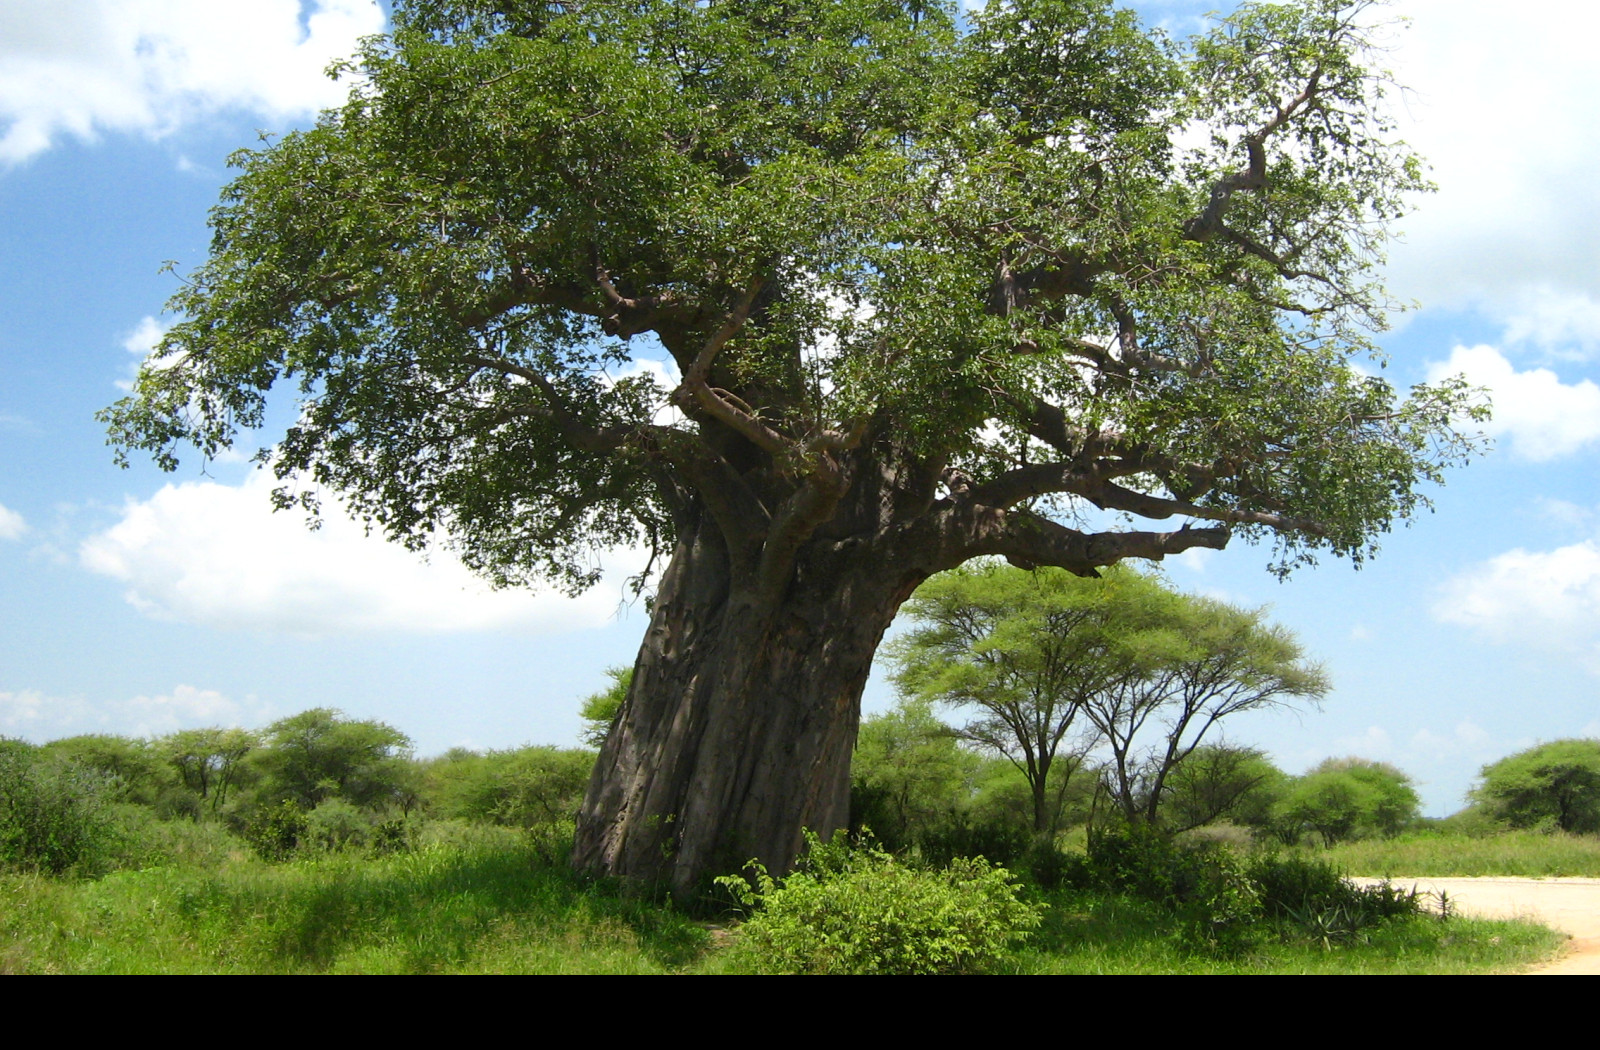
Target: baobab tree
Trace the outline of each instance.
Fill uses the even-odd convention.
[[[1268,537],[1283,571],[1325,552],[1361,560],[1380,533],[1426,504],[1420,488],[1465,448],[1451,424],[1464,405],[1458,383],[1397,394],[1384,379],[1355,370],[1388,303],[1374,273],[1391,222],[1424,179],[1383,118],[1384,78],[1369,69],[1366,4],[1247,5],[1202,37],[1177,45],[1104,0],[1009,0],[964,15],[938,0],[398,0],[390,33],[364,44],[348,102],[307,129],[233,158],[239,173],[212,214],[213,251],[169,304],[178,317],[128,397],[105,413],[114,444],[172,467],[186,444],[209,456],[263,422],[269,392],[297,384],[299,416],[262,457],[284,480],[283,505],[322,488],[392,539],[420,548],[440,536],[494,583],[593,584],[599,552],[626,543],[656,552],[652,613],[625,704],[605,743],[578,827],[577,865],[686,891],[754,856],[776,871],[790,864],[806,827],[824,833],[844,824],[859,698],[879,641],[902,601],[928,576],[983,554],[1089,574],[1106,565]],[[1159,531],[1087,524],[1093,508],[1174,524]]]

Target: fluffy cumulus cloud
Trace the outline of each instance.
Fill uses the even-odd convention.
[[[271,512],[267,495],[275,483],[269,474],[257,471],[240,487],[201,481],[166,486],[145,501],[129,501],[116,524],[84,541],[78,554],[84,567],[124,582],[126,599],[149,616],[195,624],[281,631],[308,636],[361,632],[562,631],[601,626],[615,614],[625,593],[621,581],[644,566],[639,552],[619,551],[607,562],[608,576],[575,600],[556,592],[493,591],[444,551],[427,559],[370,535],[329,504],[323,527],[311,532],[298,514]]]
[[[1544,552],[1515,549],[1467,569],[1446,583],[1432,610],[1438,619],[1472,628],[1495,641],[1516,643],[1542,651],[1572,654],[1600,673],[1600,543],[1590,540]]]
[[[341,101],[346,90],[324,75],[328,64],[351,55],[361,37],[381,31],[385,17],[374,0],[253,0],[247,3],[217,3],[206,0],[9,0],[0,6],[0,162],[17,162],[48,148],[64,134],[87,139],[102,131],[164,133],[209,112],[236,108],[277,120],[302,116]]]
[[[138,356],[142,360],[147,357],[167,331],[154,317],[146,315],[123,339],[122,345],[128,353]]]
[[[209,726],[236,726],[263,721],[269,714],[252,696],[242,703],[229,698],[217,691],[180,684],[170,693],[151,696],[141,695],[109,705],[107,715],[118,727],[120,733],[137,736],[159,736],[182,729]]]
[[[1578,452],[1600,440],[1600,386],[1589,380],[1563,384],[1555,372],[1543,367],[1518,372],[1509,360],[1495,347],[1480,345],[1472,347],[1456,347],[1447,361],[1429,365],[1428,376],[1430,383],[1457,373],[1465,376],[1469,382],[1487,389],[1493,404],[1493,419],[1482,427],[1487,434],[1506,440],[1512,453],[1530,460],[1543,461]]]
[[[1600,63],[1593,62],[1592,43],[1600,16],[1578,8],[1532,6],[1511,17],[1504,5],[1485,0],[1404,0],[1389,10],[1412,19],[1408,28],[1392,34],[1393,50],[1387,57],[1398,82],[1410,88],[1394,100],[1402,136],[1428,160],[1440,192],[1420,202],[1416,214],[1406,221],[1407,241],[1392,252],[1396,289],[1429,305],[1477,308],[1505,324],[1510,336],[1543,342],[1580,341],[1600,344],[1600,272],[1594,246],[1600,242],[1600,184],[1592,175],[1600,165],[1600,138],[1588,132],[1600,124]]]
[[[115,380],[115,386],[126,392],[131,392],[138,369],[143,362],[150,354],[167,330],[153,316],[146,316],[122,339],[122,345],[129,354],[137,357],[138,361],[129,366],[127,378]]]

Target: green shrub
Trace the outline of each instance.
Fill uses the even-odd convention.
[[[1506,829],[1495,812],[1482,804],[1472,804],[1446,817],[1427,823],[1425,829],[1447,837],[1462,837],[1472,839],[1484,839],[1498,834]]]
[[[1014,864],[1027,858],[1034,839],[1025,825],[986,824],[964,819],[953,819],[945,823],[931,826],[913,840],[913,845],[925,863],[935,867],[947,866],[959,858],[982,858],[1001,864]]]
[[[176,778],[154,747],[145,741],[110,735],[96,734],[59,739],[42,745],[39,751],[41,757],[64,763],[72,763],[95,771],[105,776],[108,800],[153,806],[173,783]]]
[[[304,830],[300,845],[322,851],[337,851],[367,847],[373,836],[374,823],[370,815],[345,800],[336,797],[326,799],[304,815]]]
[[[580,807],[596,758],[592,751],[541,746],[530,746],[480,755],[468,752],[454,753],[432,763],[428,769],[430,812],[439,817],[528,829],[571,822]]]
[[[1259,859],[1250,867],[1250,877],[1260,889],[1262,903],[1267,916],[1287,921],[1291,930],[1325,948],[1362,941],[1372,929],[1392,920],[1413,917],[1422,911],[1422,896],[1415,890],[1404,890],[1386,882],[1363,887],[1343,877],[1333,865],[1322,859],[1268,856]]]
[[[73,762],[53,760],[24,747],[0,748],[0,865],[33,869],[58,874],[71,870],[94,871],[105,865],[115,842],[117,829],[109,806],[113,786],[105,774]]]
[[[1178,938],[1191,947],[1228,954],[1246,947],[1261,913],[1261,893],[1238,854],[1224,843],[1202,839],[1179,840],[1157,826],[1139,824],[1098,830],[1089,837],[1084,873],[1093,885],[1160,905],[1176,915]]]
[[[253,811],[239,831],[261,858],[270,861],[285,861],[292,857],[306,834],[307,826],[307,813],[296,801],[285,799],[276,806]]]
[[[995,964],[1010,944],[1040,924],[1040,910],[1018,900],[1009,872],[980,859],[958,858],[942,870],[911,869],[871,844],[851,850],[841,835],[827,845],[810,836],[806,867],[780,882],[753,864],[755,888],[738,875],[717,880],[756,912],[742,925],[736,954],[747,967],[765,972],[831,974],[954,974],[980,971]]]

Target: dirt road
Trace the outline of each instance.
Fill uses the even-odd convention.
[[[1600,878],[1559,878],[1539,879],[1504,877],[1476,878],[1395,878],[1389,881],[1435,893],[1443,890],[1459,913],[1490,918],[1530,918],[1565,932],[1573,937],[1563,955],[1555,961],[1528,972],[1536,974],[1600,974]]]

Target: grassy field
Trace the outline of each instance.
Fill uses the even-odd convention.
[[[1526,831],[1507,831],[1480,837],[1425,831],[1387,839],[1373,839],[1341,844],[1328,851],[1314,851],[1349,873],[1376,877],[1453,876],[1600,877],[1600,837]]]
[[[170,867],[118,872],[94,881],[15,874],[0,875],[0,973],[736,973],[732,954],[720,949],[736,933],[665,907],[582,884],[537,848],[439,845],[379,859],[344,854],[274,865],[240,855],[208,867]],[[1328,948],[1308,940],[1265,939],[1223,959],[1185,949],[1159,911],[1118,897],[1057,893],[1040,897],[1047,905],[1044,927],[1003,960],[1002,973],[1454,973],[1517,969],[1552,953],[1558,936],[1536,925],[1422,917],[1385,926],[1358,943]]]

